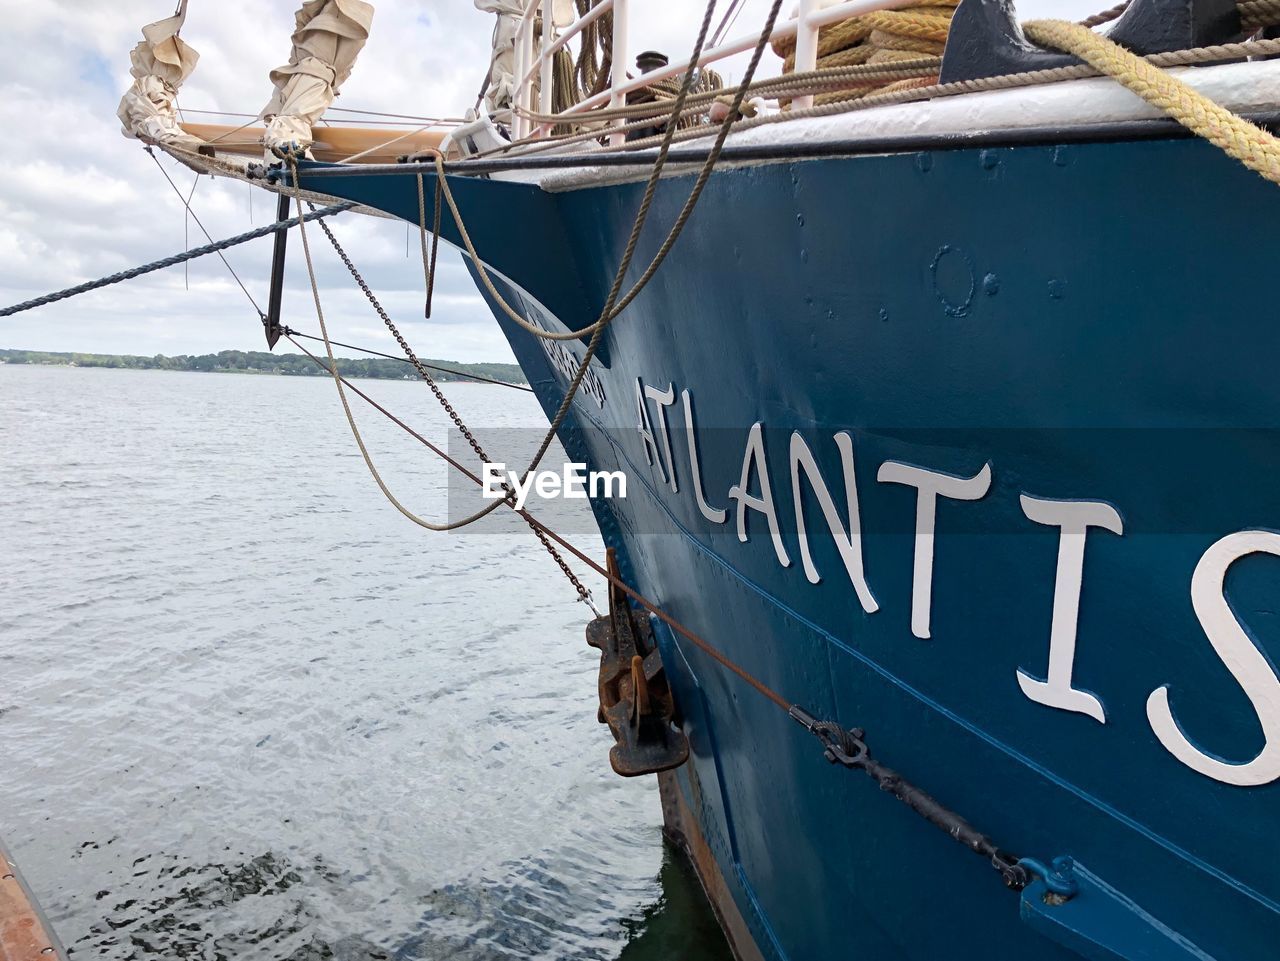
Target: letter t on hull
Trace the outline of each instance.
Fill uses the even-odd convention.
[[[911,624],[914,636],[921,639],[930,639],[931,606],[937,500],[939,496],[957,500],[974,501],[981,499],[989,490],[992,478],[991,464],[985,465],[975,476],[966,478],[892,461],[881,464],[877,477],[878,481],[915,487],[918,491],[914,553]]]

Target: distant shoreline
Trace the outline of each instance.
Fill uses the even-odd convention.
[[[328,372],[303,355],[231,350],[201,355],[149,356],[0,349],[0,364],[142,370],[164,370],[209,373],[239,373],[281,376],[328,376]],[[432,377],[443,382],[466,382],[473,376],[517,384],[527,384],[527,379],[518,365],[502,363],[466,363],[424,358],[424,364],[444,370],[431,369]],[[345,377],[400,380],[417,380],[417,374],[409,364],[397,360],[378,358],[340,358],[336,359],[338,371]]]

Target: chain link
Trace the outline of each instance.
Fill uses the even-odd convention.
[[[826,761],[865,773],[883,790],[921,817],[973,852],[986,858],[994,869],[1000,873],[1003,883],[1012,890],[1020,891],[1030,883],[1032,872],[1027,867],[1039,863],[1018,858],[999,847],[991,838],[975,828],[959,814],[947,808],[919,787],[872,756],[862,727],[848,729],[837,723],[816,718],[798,705],[791,705],[787,713],[820,741]],[[1062,892],[1067,892],[1066,881],[1055,880]]]
[[[456,427],[482,462],[487,464],[492,462],[483,448],[401,333],[327,224],[321,219],[320,225],[327,238],[358,285],[420,376],[427,384]],[[589,607],[599,617],[590,592],[568,565],[563,556],[551,542],[541,528],[526,518],[526,522],[578,594],[578,599]],[[514,505],[515,493],[508,484],[504,484],[507,494],[506,499]]]
[[[428,384],[434,395],[473,450],[483,462],[489,463],[490,459],[473,434],[447,399],[434,379],[419,359],[381,304],[328,225],[321,221],[320,226],[342,261],[387,328],[424,381]]]

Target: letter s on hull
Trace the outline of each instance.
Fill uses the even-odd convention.
[[[1214,650],[1250,700],[1263,729],[1266,744],[1256,758],[1246,763],[1228,763],[1201,751],[1188,740],[1172,716],[1167,685],[1153,691],[1147,701],[1147,718],[1160,743],[1183,764],[1212,779],[1238,786],[1259,786],[1280,779],[1280,679],[1265,655],[1241,625],[1226,600],[1223,589],[1226,572],[1235,561],[1253,553],[1266,553],[1280,557],[1280,533],[1251,530],[1230,534],[1215,543],[1205,552],[1192,575],[1191,592],[1193,608]]]

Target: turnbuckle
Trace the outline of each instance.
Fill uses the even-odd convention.
[[[1078,885],[1072,873],[1072,860],[1066,857],[1055,858],[1050,867],[1033,858],[1021,858],[1002,849],[989,837],[976,829],[957,813],[946,808],[928,794],[870,755],[864,729],[846,729],[834,722],[819,720],[798,705],[792,705],[788,710],[789,716],[820,741],[826,761],[868,774],[881,788],[931,824],[979,855],[989,858],[991,866],[998,871],[1005,886],[1014,891],[1022,891],[1036,879],[1040,880],[1055,903],[1065,903],[1078,893]]]
[[[999,850],[991,858],[991,865],[1000,873],[1003,883],[1008,889],[1018,892],[1022,891],[1032,880],[1032,874],[1023,864],[1023,859]]]
[[[869,758],[869,748],[864,739],[866,733],[862,728],[846,729],[832,722],[818,720],[797,705],[791,705],[788,714],[819,740],[823,746],[825,758],[832,764],[839,764],[852,769],[864,769]]]

